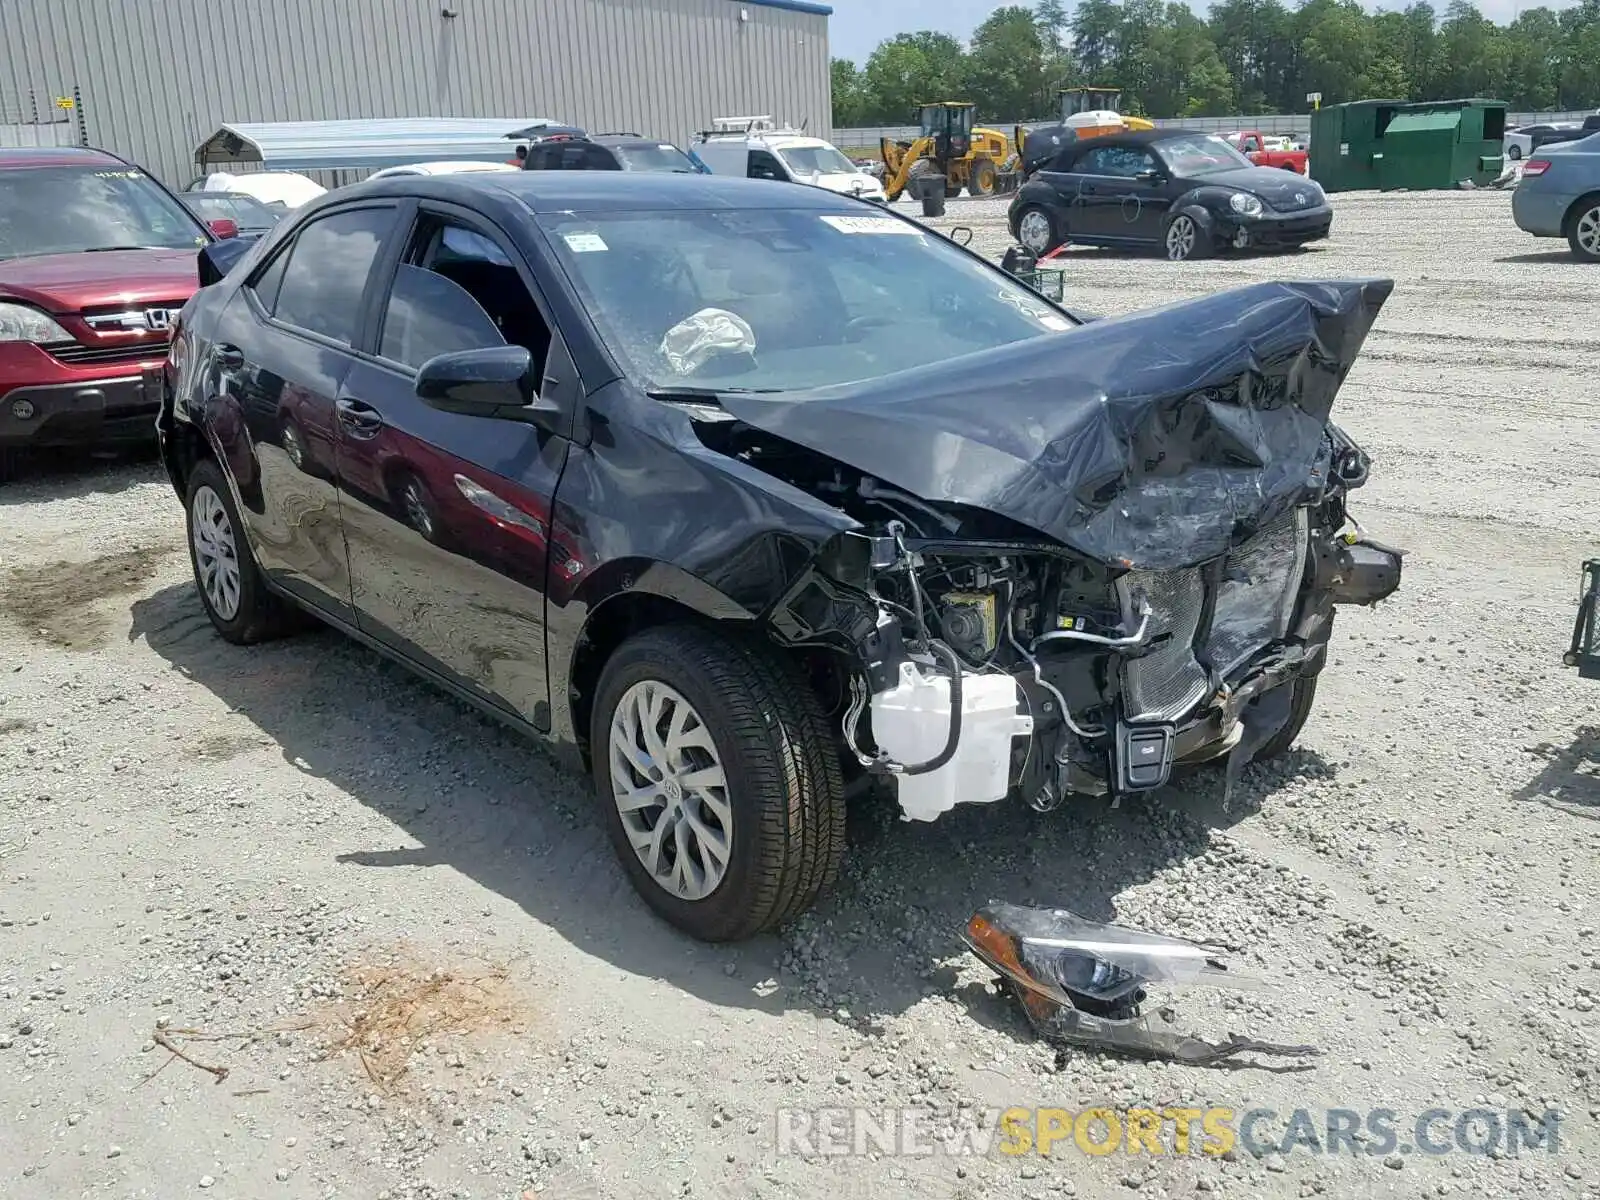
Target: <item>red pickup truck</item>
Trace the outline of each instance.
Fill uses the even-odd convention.
[[[1259,131],[1248,130],[1226,135],[1227,139],[1256,165],[1284,169],[1305,175],[1308,170],[1308,153],[1304,150],[1279,150],[1267,149],[1266,139]]]

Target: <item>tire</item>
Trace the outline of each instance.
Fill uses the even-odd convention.
[[[1584,262],[1600,262],[1600,193],[1582,197],[1573,207],[1566,220],[1567,237],[1574,257]]]
[[[1508,148],[1507,155],[1511,161],[1517,161],[1521,159],[1523,155],[1520,145],[1513,144]]]
[[[1211,257],[1214,251],[1210,237],[1188,213],[1178,213],[1168,221],[1163,239],[1163,247],[1169,261],[1186,261]]]
[[[997,191],[997,173],[995,165],[991,159],[980,156],[973,161],[969,174],[968,187],[969,194],[976,198],[992,197]]]
[[[301,623],[300,614],[289,603],[267,589],[252,553],[231,493],[219,467],[211,459],[201,459],[190,473],[186,503],[187,538],[197,591],[207,616],[223,640],[238,645],[248,645],[284,635]],[[204,546],[219,560],[231,557],[236,579],[231,589],[221,582],[215,590],[206,582],[214,576],[203,568],[202,560],[208,557]],[[226,563],[219,563],[215,570],[226,571]],[[226,530],[226,545],[221,535]]]
[[[916,201],[920,201],[922,197],[920,186],[920,181],[930,176],[938,177],[939,173],[936,165],[931,159],[921,158],[912,164],[908,171],[904,191]]]
[[[1065,242],[1066,238],[1055,217],[1046,208],[1036,205],[1030,205],[1019,212],[1017,220],[1016,237],[1021,244],[1037,257],[1057,248]],[[1042,239],[1034,235],[1035,229],[1042,233]],[[1033,241],[1042,242],[1037,246]]]
[[[440,540],[440,524],[437,504],[422,478],[407,467],[398,473],[394,490],[394,502],[405,524],[429,542],[437,544]]]
[[[1279,757],[1288,751],[1302,730],[1312,710],[1315,699],[1318,676],[1300,677],[1291,685],[1294,689],[1289,717],[1282,728],[1254,754],[1252,761],[1260,762]]]
[[[843,782],[834,737],[813,691],[791,664],[761,644],[690,624],[655,627],[625,641],[607,662],[598,683],[590,732],[594,785],[608,834],[633,887],[661,918],[701,941],[738,941],[775,928],[808,908],[837,875],[845,840]],[[625,730],[652,683],[663,700],[663,719],[683,703],[700,723],[684,736],[691,744],[673,751],[655,734],[659,754],[684,765],[657,784],[633,763],[655,764],[658,756]],[[657,838],[665,884],[648,865],[629,837],[644,837],[694,794],[675,783],[686,773],[702,774],[719,765],[725,785],[709,785],[672,825],[669,839]],[[728,836],[723,870],[714,881],[715,854],[681,852],[676,830],[691,825]],[[619,804],[618,784],[655,796],[626,821]],[[676,863],[687,859],[689,866],[679,887],[665,858],[669,848]],[[720,798],[727,825],[713,807]],[[619,707],[624,716],[614,736]]]

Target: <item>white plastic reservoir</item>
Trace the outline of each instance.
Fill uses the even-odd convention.
[[[962,672],[962,725],[956,753],[943,766],[921,775],[895,775],[903,819],[933,821],[959,803],[987,803],[1001,800],[1008,793],[1012,738],[1033,732],[1032,717],[1018,712],[1018,686],[1008,674]],[[912,766],[939,756],[945,745],[950,727],[950,678],[903,662],[897,687],[871,696],[872,732],[878,747],[895,761]]]

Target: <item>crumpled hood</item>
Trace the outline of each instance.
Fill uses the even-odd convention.
[[[1324,485],[1331,450],[1325,431],[1334,397],[1394,284],[1389,279],[1257,284],[1162,308],[1096,322],[1001,349],[876,380],[784,395],[732,394],[720,398],[725,410],[747,424],[835,459],[929,501],[967,505],[1006,516],[1105,564],[1153,569],[1183,568],[1217,557]]]

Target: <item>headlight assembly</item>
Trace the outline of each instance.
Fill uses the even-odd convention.
[[[1263,211],[1263,205],[1259,198],[1251,194],[1239,192],[1232,195],[1230,199],[1230,206],[1234,212],[1247,217],[1259,217]]]

